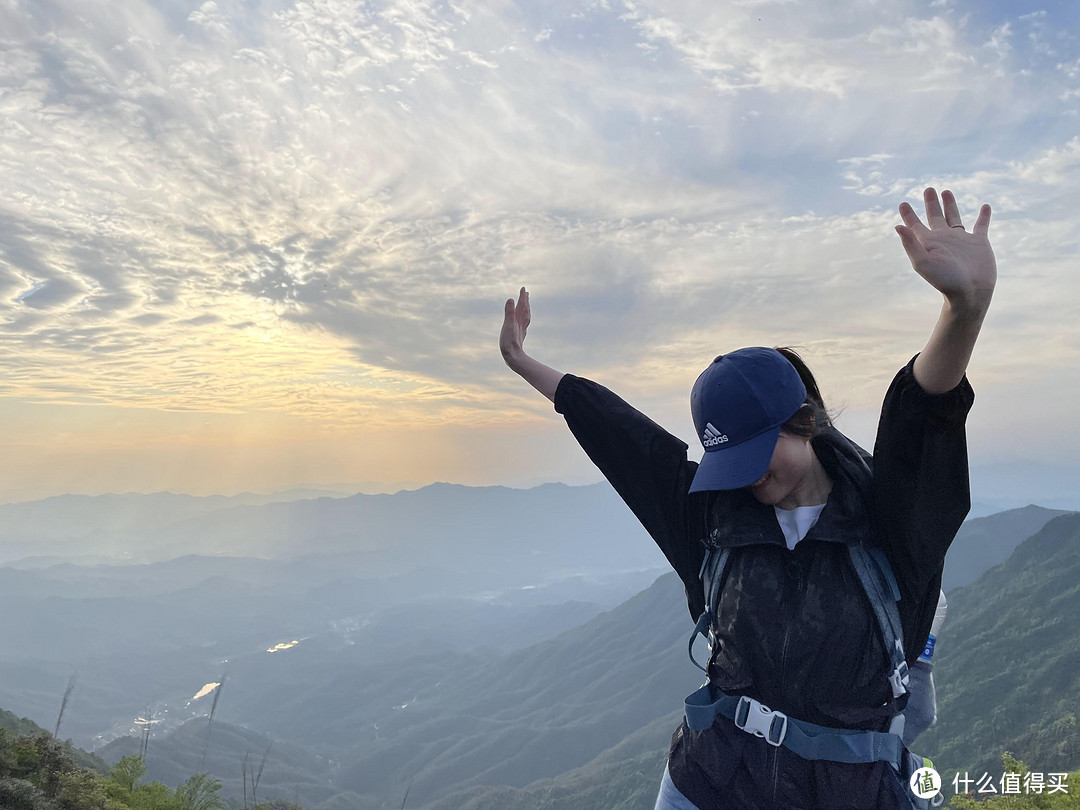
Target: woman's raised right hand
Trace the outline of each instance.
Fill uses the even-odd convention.
[[[513,368],[515,361],[519,360],[524,354],[523,345],[531,318],[531,312],[529,302],[529,294],[525,287],[521,287],[516,304],[513,298],[507,299],[504,309],[504,320],[500,335],[500,350],[505,362]]]

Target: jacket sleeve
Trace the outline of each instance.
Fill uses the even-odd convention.
[[[689,589],[692,582],[699,591],[698,574],[704,555],[704,523],[700,497],[687,493],[698,464],[687,459],[687,444],[666,431],[605,387],[586,379],[566,373],[558,386],[555,397],[555,410],[564,416],[568,426],[583,449],[645,528]]]
[[[895,377],[884,399],[874,452],[874,510],[875,534],[881,541],[893,567],[901,593],[900,609],[908,664],[918,658],[928,635],[938,600],[945,555],[970,508],[970,498],[965,423],[975,395],[965,376],[957,387],[942,394],[929,394],[918,384],[913,373],[914,357]]]

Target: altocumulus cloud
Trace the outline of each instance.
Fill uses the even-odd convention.
[[[1060,322],[1080,283],[1067,269],[1075,249],[1080,147],[1073,137],[1080,94],[1080,48],[1067,19],[961,2],[852,3],[841,17],[830,2],[614,2],[273,1],[208,0],[196,8],[175,2],[11,0],[0,9],[0,300],[5,394],[46,400],[106,402],[192,410],[276,409],[341,423],[407,418],[420,398],[426,414],[461,423],[516,418],[533,404],[501,368],[494,345],[504,299],[524,283],[532,287],[537,318],[532,339],[540,356],[574,370],[634,372],[663,393],[685,391],[686,376],[719,349],[754,342],[799,342],[867,374],[868,399],[889,363],[919,348],[935,304],[907,267],[892,228],[896,203],[929,183],[952,183],[970,213],[984,199],[996,203],[998,252],[1012,257],[1000,317],[1011,328],[997,355],[1001,378]],[[1077,343],[1062,336],[1038,355],[1046,369],[1077,359]]]

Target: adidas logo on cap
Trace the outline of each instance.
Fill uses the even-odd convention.
[[[702,437],[703,446],[706,448],[718,445],[726,442],[729,440],[727,435],[723,434],[718,430],[709,422],[706,427]]]

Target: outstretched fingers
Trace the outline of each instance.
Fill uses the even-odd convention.
[[[941,197],[944,210],[944,218],[947,225],[954,228],[964,228],[955,197],[950,190],[943,190]]]
[[[924,190],[923,197],[925,210],[928,224],[931,229],[936,227],[947,226],[947,220],[942,210],[937,191],[932,187]]]
[[[927,224],[925,225],[908,203],[900,203],[899,212],[904,223],[918,239],[922,240],[931,229],[939,227],[964,228],[955,195],[949,190],[944,190],[941,194],[940,200],[935,189],[931,187],[924,190],[924,201]],[[987,235],[991,214],[990,205],[983,205],[973,228],[973,234]]]
[[[529,301],[529,294],[524,286],[520,288],[518,303],[518,315],[523,327],[527,327],[531,321],[531,309]]]
[[[921,221],[910,204],[905,202],[900,204],[899,208],[899,212],[905,226],[913,232],[921,235],[929,232],[929,230]]]
[[[508,298],[504,305],[504,316],[508,319],[524,320],[527,325],[531,313],[529,303],[528,293],[524,287],[521,287],[519,293],[517,300],[513,298]]]
[[[904,248],[913,267],[917,270],[927,255],[927,252],[911,227],[903,225],[894,228],[900,237]]]
[[[500,347],[504,358],[508,363],[522,351],[522,347],[530,321],[530,314],[527,291],[522,286],[517,299],[509,298],[504,303],[504,320],[500,334]]]

